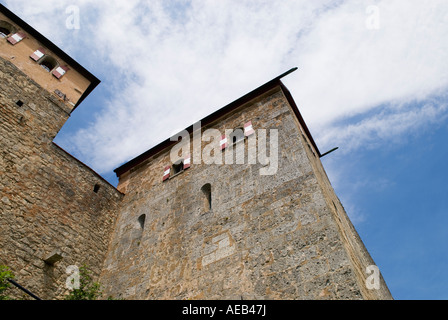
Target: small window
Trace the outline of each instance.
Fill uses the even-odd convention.
[[[50,56],[45,56],[40,60],[39,64],[42,68],[48,72],[50,72],[59,65],[55,59]]]
[[[11,32],[7,29],[2,27],[0,27],[0,38],[6,38],[10,33]]]
[[[182,158],[181,160],[179,160],[175,163],[174,163],[172,168],[173,172],[173,175],[175,175],[183,171],[184,169],[184,163]]]
[[[203,197],[203,205],[202,203],[203,208],[203,212],[207,212],[211,211],[212,207],[212,201],[211,186],[208,182],[208,184],[205,184],[201,189]]]
[[[94,186],[94,190],[92,190],[96,193],[98,193],[100,189],[100,185],[97,184]]]
[[[9,36],[11,34],[17,31],[16,30],[10,23],[9,23],[5,21],[1,20],[0,21],[0,38],[5,38]]]
[[[133,224],[133,227],[130,235],[132,243],[132,246],[140,246],[143,235],[145,224],[146,216],[147,215],[143,214],[138,217],[137,221]]]
[[[16,103],[17,106],[22,107],[24,104],[24,102],[20,100],[19,99]]]
[[[145,225],[146,216],[147,215],[143,214],[138,218],[138,222],[140,226],[141,230],[143,230]]]
[[[229,138],[230,138],[230,143],[234,144],[238,142],[243,141],[245,137],[243,128],[236,128],[232,133]]]

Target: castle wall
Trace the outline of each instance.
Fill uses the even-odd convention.
[[[340,299],[389,298],[373,293],[369,296],[355,264],[361,251],[346,244],[347,234],[341,232],[341,213],[336,214],[330,199],[336,198],[325,179],[323,169],[316,164],[318,160],[310,160],[310,148],[305,137],[300,133],[298,122],[282,90],[278,87],[209,126],[222,131],[241,127],[248,121],[252,121],[254,129],[278,129],[279,157],[278,172],[273,175],[260,175],[261,163],[247,164],[222,165],[212,164],[196,164],[194,159],[190,168],[164,182],[162,178],[166,166],[171,164],[169,150],[164,150],[120,176],[119,189],[125,193],[101,277],[106,293],[129,299]],[[211,185],[212,208],[208,211],[204,206],[204,195],[200,189],[207,184]],[[251,144],[247,138],[244,143],[246,158]],[[146,218],[142,227],[142,215]]]
[[[0,264],[8,265],[16,275],[16,281],[43,299],[59,299],[66,293],[65,282],[69,275],[65,273],[67,266],[87,264],[93,271],[95,276],[99,274],[107,247],[111,231],[116,218],[117,205],[122,196],[117,190],[86,166],[68,154],[52,142],[57,133],[68,118],[71,108],[26,75],[12,63],[0,58],[0,235]],[[62,260],[52,265],[43,261],[54,253],[62,255]],[[21,107],[15,103],[19,100],[25,103]],[[95,185],[100,189],[94,192]]]
[[[366,268],[373,266],[377,267],[374,261],[368,252],[355,228],[349,218],[340,200],[337,196],[330,182],[320,159],[317,153],[307,135],[301,130],[301,137],[303,142],[307,147],[305,148],[306,154],[322,193],[323,199],[326,203],[327,208],[329,209],[338,228],[341,239],[353,267],[354,275],[358,283],[360,283],[360,290],[364,299],[392,299],[392,296],[378,267],[379,276],[379,287],[376,289],[368,289],[365,283],[368,277],[372,275],[371,270]],[[296,121],[297,126],[300,128],[300,124]]]

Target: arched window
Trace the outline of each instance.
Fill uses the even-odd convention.
[[[58,64],[57,60],[50,56],[45,56],[39,61],[39,65],[48,72],[50,72],[55,68],[59,65]]]
[[[5,38],[9,35],[15,32],[15,28],[9,23],[5,21],[1,20],[0,21],[0,38]]]
[[[140,246],[143,235],[145,224],[146,216],[147,215],[143,214],[138,217],[138,220],[133,223],[133,227],[131,231],[130,236],[132,244],[132,246]]]
[[[212,201],[211,184],[207,183],[201,189],[203,197],[203,212],[208,212],[212,210]]]
[[[236,128],[229,137],[230,139],[230,143],[233,144],[234,144],[240,141],[243,141],[245,137],[243,128]]]
[[[143,230],[145,225],[146,216],[147,215],[143,214],[138,218],[138,222],[140,226],[141,230]]]
[[[2,27],[0,27],[0,38],[6,38],[10,33],[11,32],[7,29]]]

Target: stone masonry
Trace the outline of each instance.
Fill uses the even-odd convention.
[[[91,170],[56,145],[52,141],[69,116],[70,106],[66,105],[36,83],[11,63],[0,58],[0,193],[0,264],[9,265],[21,284],[43,299],[58,299],[68,292],[65,285],[66,277],[66,266],[87,264],[98,275],[101,268],[116,215],[116,207],[123,195]],[[61,255],[63,260],[53,265],[43,261],[54,253]],[[99,188],[98,193],[93,192],[96,184]],[[16,104],[19,100],[23,102],[22,107]]]
[[[101,278],[108,294],[119,293],[120,297],[128,299],[386,299],[392,297],[383,281],[380,290],[367,290],[365,284],[365,267],[374,264],[348,219],[327,178],[315,151],[304,134],[281,87],[277,86],[210,125],[221,131],[240,127],[250,119],[254,128],[277,129],[279,133],[279,166],[276,175],[260,175],[261,164],[193,164],[190,168],[162,182],[162,174],[166,165],[171,163],[169,149],[163,150],[120,176],[119,190],[125,193]],[[211,184],[211,209],[204,209],[202,187]],[[248,156],[249,143],[247,138],[242,143]],[[142,216],[146,217],[143,226],[138,221]],[[224,150],[223,155],[231,150]]]

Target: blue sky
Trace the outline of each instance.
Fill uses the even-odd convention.
[[[322,159],[331,182],[368,250],[379,267],[395,299],[447,299],[448,241],[448,189],[446,185],[448,147],[446,142],[448,115],[448,2],[441,0],[407,0],[335,1],[329,0],[259,1],[168,1],[44,0],[31,4],[28,0],[0,1],[46,36],[103,81],[101,85],[84,101],[58,135],[56,142],[116,185],[112,170],[175,133],[293,67],[300,69],[284,79],[300,109],[322,153],[337,146],[338,150]],[[69,28],[66,23],[71,13],[65,11],[70,5],[79,8],[80,29]]]

